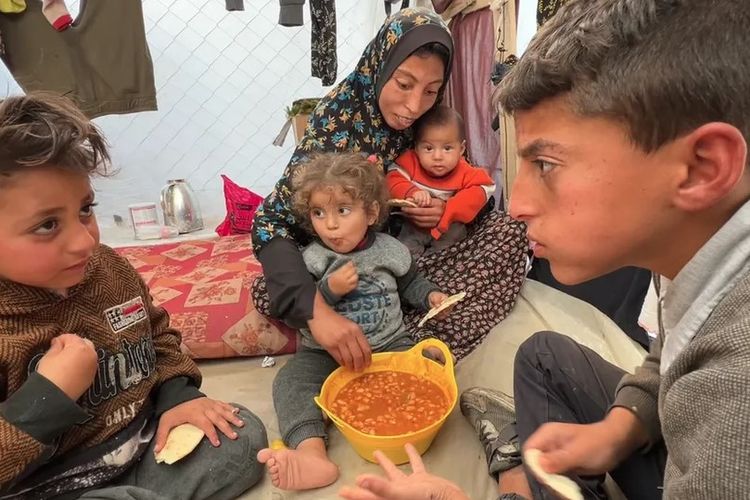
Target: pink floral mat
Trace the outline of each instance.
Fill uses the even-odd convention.
[[[282,324],[268,319],[256,311],[250,296],[250,287],[255,277],[261,273],[261,266],[253,255],[249,235],[237,235],[210,241],[193,241],[145,247],[128,247],[115,249],[126,258],[139,272],[150,288],[155,304],[164,307],[170,315],[172,325],[183,333],[183,350],[194,358],[201,359],[293,353],[296,349],[296,331]]]

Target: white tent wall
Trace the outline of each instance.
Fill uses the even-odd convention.
[[[187,178],[197,192],[205,217],[212,222],[224,216],[224,203],[220,174],[224,173],[238,183],[264,196],[270,192],[291,155],[294,143],[291,131],[283,147],[272,146],[272,142],[285,120],[284,110],[295,98],[322,96],[330,87],[322,87],[319,79],[310,76],[310,22],[308,4],[303,7],[305,22],[304,27],[288,28],[277,25],[279,0],[245,0],[245,11],[226,12],[223,0],[143,0],[147,38],[153,59],[159,111],[107,116],[95,120],[110,141],[117,175],[96,181],[101,226],[112,226],[114,213],[126,217],[128,204],[158,200],[160,189],[170,178]],[[339,79],[354,67],[363,49],[386,17],[382,0],[336,0]],[[521,0],[519,25],[519,49],[524,47],[535,30],[535,0]],[[22,92],[5,67],[0,64],[0,93],[7,95]],[[67,1],[71,12],[75,16],[79,9],[79,1]],[[430,0],[412,0],[412,5],[431,6]]]
[[[305,25],[297,29],[278,26],[279,0],[245,0],[245,11],[227,12],[223,0],[143,0],[147,38],[154,64],[159,111],[126,115],[114,115],[95,119],[111,143],[116,176],[96,181],[99,219],[102,226],[112,226],[114,213],[127,218],[127,204],[158,200],[160,190],[169,178],[187,178],[197,193],[205,216],[211,222],[224,216],[224,201],[220,174],[224,173],[238,183],[262,195],[267,195],[282,172],[292,152],[294,141],[291,131],[283,147],[272,146],[272,142],[285,120],[284,109],[296,98],[322,96],[331,87],[322,87],[319,79],[310,77],[310,22],[308,5],[304,5]],[[338,73],[340,79],[354,67],[362,51],[385,17],[382,0],[336,0],[337,21]],[[5,68],[0,64],[0,92],[7,95],[22,92]],[[78,13],[78,2],[67,1],[72,13]]]

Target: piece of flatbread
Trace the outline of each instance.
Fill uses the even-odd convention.
[[[418,325],[420,328],[430,319],[434,317],[444,310],[456,303],[464,299],[466,295],[466,292],[460,292],[449,297],[439,305],[431,309],[420,321]]]
[[[410,200],[402,199],[391,199],[387,201],[389,205],[397,207],[405,207],[418,208],[418,204]]]
[[[155,457],[157,463],[173,464],[191,453],[199,444],[205,435],[203,431],[194,425],[186,423],[173,428],[169,433],[165,445]]]
[[[523,461],[537,479],[556,494],[567,500],[583,500],[584,498],[578,485],[572,480],[565,476],[557,474],[551,474],[543,470],[539,463],[539,458],[542,452],[537,449],[529,449],[524,452],[523,457]]]

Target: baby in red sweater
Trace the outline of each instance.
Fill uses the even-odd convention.
[[[423,116],[415,127],[415,149],[406,151],[390,167],[386,178],[391,197],[411,200],[422,207],[429,206],[433,197],[445,201],[445,210],[438,224],[430,230],[419,228],[406,221],[398,238],[415,255],[439,251],[463,239],[466,235],[465,224],[472,222],[495,189],[494,183],[485,170],[470,165],[463,157],[465,150],[464,122],[460,114],[448,106],[438,105]]]

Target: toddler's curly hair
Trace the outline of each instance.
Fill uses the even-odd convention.
[[[355,200],[361,200],[367,210],[377,201],[379,209],[375,227],[379,227],[385,220],[388,214],[388,207],[387,202],[389,197],[383,174],[378,165],[369,161],[359,153],[321,153],[312,157],[308,162],[299,166],[292,179],[293,199],[293,210],[307,231],[313,232],[310,216],[310,200],[312,193],[321,189],[331,190],[338,187]]]

